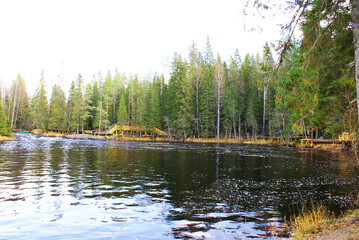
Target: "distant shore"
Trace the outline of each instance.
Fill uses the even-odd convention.
[[[15,137],[1,136],[0,137],[0,141],[8,141],[15,140]]]
[[[62,134],[50,132],[51,133],[35,134],[38,135],[50,137],[62,137],[66,139],[76,139],[97,140],[120,141],[124,141],[159,142],[177,142],[200,143],[212,143],[235,144],[251,144],[264,145],[285,146],[303,148],[308,148],[320,150],[336,151],[340,151],[345,150],[342,144],[317,144],[312,146],[305,144],[301,144],[301,142],[284,142],[276,140],[276,138],[260,138],[262,137],[248,139],[230,138],[225,139],[209,138],[197,138],[177,139],[173,138],[153,137],[146,136],[148,137],[123,136],[107,135],[77,134]]]

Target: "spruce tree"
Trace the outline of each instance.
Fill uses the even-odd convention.
[[[50,101],[49,112],[49,116],[48,127],[51,129],[65,130],[66,128],[66,99],[65,94],[62,90],[60,86],[56,84],[56,85],[53,86],[52,91],[52,95]]]
[[[45,131],[47,130],[48,110],[48,102],[46,94],[45,86],[44,71],[42,71],[40,79],[38,88],[36,90],[32,99],[31,107],[32,111],[32,116],[33,128],[37,128],[41,129]]]
[[[124,126],[128,124],[128,122],[127,101],[126,90],[124,86],[122,86],[119,91],[119,102],[117,112],[117,123],[120,125]]]
[[[5,136],[10,137],[11,135],[11,129],[8,124],[6,118],[3,106],[0,103],[0,136]]]

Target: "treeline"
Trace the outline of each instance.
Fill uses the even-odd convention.
[[[38,88],[30,100],[24,82],[20,74],[3,97],[2,104],[9,124],[20,129],[65,129],[75,131],[98,128],[101,132],[115,124],[157,127],[178,138],[197,137],[237,138],[245,136],[294,136],[298,134],[329,137],[335,137],[344,131],[355,131],[357,127],[356,91],[353,64],[354,60],[353,35],[350,19],[350,11],[343,3],[324,25],[318,17],[320,6],[314,1],[311,9],[306,12],[302,25],[303,39],[299,41],[294,41],[286,47],[286,54],[282,56],[280,65],[275,64],[269,44],[265,45],[261,53],[254,56],[248,54],[242,58],[237,51],[228,61],[223,61],[219,55],[215,56],[208,38],[203,51],[198,50],[195,42],[190,46],[187,58],[175,53],[172,60],[169,80],[162,75],[156,74],[149,79],[141,79],[136,75],[127,76],[116,71],[103,76],[99,73],[95,75],[91,83],[85,83],[80,75],[73,81],[67,98],[59,85],[54,85],[50,99],[46,97],[44,73],[41,74]]]

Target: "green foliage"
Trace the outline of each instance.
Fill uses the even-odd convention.
[[[191,126],[193,110],[192,111],[193,103],[192,105],[193,97],[193,86],[190,79],[187,74],[188,64],[184,61],[180,55],[175,54],[173,59],[171,71],[171,76],[169,80],[168,89],[168,93],[171,100],[170,105],[168,116],[170,120],[172,126],[176,128],[178,132],[177,133],[185,138],[189,132]]]
[[[4,109],[0,103],[0,135],[2,136],[6,136],[10,137],[11,135],[11,129],[7,122],[5,114]]]
[[[33,128],[38,128],[43,130],[47,130],[48,112],[48,102],[46,94],[45,86],[44,71],[42,71],[40,79],[39,85],[35,92],[31,102],[31,113],[33,125]]]
[[[58,86],[54,86],[48,111],[44,77],[42,72],[39,86],[31,101],[31,119],[28,114],[29,110],[26,89],[21,76],[14,82],[10,92],[3,98],[7,122],[26,127],[30,122],[34,128],[68,128],[74,130],[101,128],[101,130],[110,128],[112,124],[129,125],[143,125],[160,128],[179,138],[196,137],[236,137],[265,135],[287,137],[308,133],[312,129],[322,129],[323,134],[334,137],[344,131],[354,131],[357,127],[357,112],[355,102],[356,96],[354,74],[352,67],[354,61],[353,36],[349,8],[344,1],[336,1],[335,6],[320,0],[310,1],[310,6],[303,15],[301,24],[303,39],[289,44],[281,65],[276,71],[270,44],[265,44],[262,53],[254,57],[247,54],[242,60],[237,50],[227,63],[215,57],[208,37],[203,51],[197,50],[197,45],[193,42],[189,50],[188,59],[178,54],[174,54],[171,64],[169,80],[157,74],[144,79],[135,74],[127,77],[116,70],[114,76],[109,71],[104,79],[100,73],[95,76],[91,84],[85,85],[80,74],[72,83],[66,105],[64,93]]]
[[[52,95],[50,101],[49,112],[49,116],[48,127],[51,129],[60,129],[58,130],[66,129],[66,100],[65,93],[64,93],[59,85],[54,85],[52,89]]]
[[[119,101],[117,113],[117,119],[119,124],[122,125],[127,125],[128,121],[127,101],[126,89],[123,87],[119,89]]]
[[[305,12],[302,27],[304,38],[300,43],[294,43],[291,50],[286,56],[283,64],[279,70],[278,83],[276,88],[277,96],[281,97],[277,103],[281,102],[281,110],[276,107],[281,113],[287,112],[287,116],[284,117],[293,128],[293,131],[299,133],[312,128],[318,128],[322,129],[330,135],[335,136],[344,131],[354,131],[357,125],[356,118],[357,114],[352,102],[356,97],[354,74],[349,65],[354,61],[353,40],[353,35],[351,27],[349,6],[339,1],[337,5],[324,7],[321,1],[313,1],[310,9]]]

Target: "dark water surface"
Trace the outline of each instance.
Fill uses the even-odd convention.
[[[336,210],[340,210],[347,192],[358,192],[358,170],[354,161],[339,153],[328,153],[273,146],[205,144],[163,143],[121,142],[72,140],[37,137],[30,135],[21,135],[18,141],[0,143],[0,239],[167,239],[193,237],[213,239],[230,239],[261,238],[267,234],[268,223],[281,225],[285,216],[289,216],[301,201],[310,199],[330,205]]]

